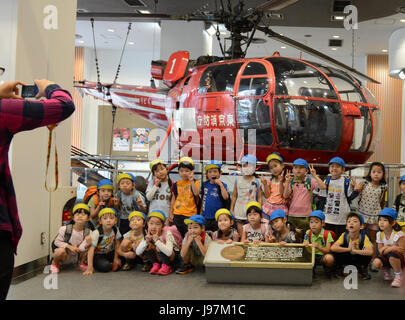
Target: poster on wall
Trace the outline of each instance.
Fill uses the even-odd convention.
[[[133,128],[133,138],[132,151],[137,152],[149,152],[149,138],[150,128]]]
[[[130,151],[130,129],[128,128],[115,128],[113,132],[113,151]]]

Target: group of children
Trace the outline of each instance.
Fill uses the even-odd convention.
[[[231,197],[227,185],[221,181],[221,163],[212,159],[204,167],[206,181],[202,184],[194,178],[194,166],[192,158],[184,157],[179,160],[178,169],[180,180],[172,183],[166,164],[158,158],[150,163],[152,178],[144,194],[136,190],[135,179],[132,174],[122,173],[117,177],[118,193],[113,194],[114,187],[112,182],[106,179],[99,181],[96,192],[87,203],[79,203],[73,209],[72,223],[61,227],[54,243],[54,257],[50,272],[59,272],[59,264],[76,262],[84,274],[92,274],[94,270],[102,272],[132,269],[137,262],[144,264],[142,271],[148,271],[152,274],[166,275],[171,273],[186,274],[202,264],[210,242],[215,241],[222,243],[240,242],[249,243],[302,243],[315,249],[316,265],[322,264],[328,275],[343,276],[344,265],[355,265],[363,279],[370,279],[369,270],[384,269],[384,280],[392,280],[392,287],[399,287],[405,262],[405,236],[400,227],[405,220],[405,175],[400,178],[401,193],[397,198],[393,208],[384,208],[387,192],[384,164],[377,162],[372,163],[365,180],[359,183],[344,177],[345,161],[337,156],[329,161],[330,176],[323,181],[317,174],[315,169],[302,159],[294,160],[291,172],[285,169],[282,157],[274,152],[266,158],[271,175],[270,179],[256,175],[257,158],[249,153],[241,159],[241,175],[236,178]],[[357,211],[351,211],[351,201],[359,198]],[[395,274],[393,280],[390,272],[392,268]]]

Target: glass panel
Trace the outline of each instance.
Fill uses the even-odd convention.
[[[280,145],[282,147],[301,149],[324,150],[335,151],[338,147],[341,141],[342,131],[342,117],[340,104],[336,102],[313,101],[309,101],[301,99],[275,99],[275,119],[277,132]]]
[[[269,81],[267,77],[263,78],[242,78],[240,82],[238,94],[240,96],[246,96],[255,95],[259,96],[263,95],[268,91],[269,85]]]
[[[362,88],[367,98],[369,104],[375,105],[377,106],[378,104],[376,99],[372,92],[366,87],[362,86]]]
[[[246,67],[243,73],[243,76],[250,75],[266,75],[267,73],[265,66],[263,64],[256,62],[250,62]]]
[[[243,63],[235,63],[231,64],[226,64],[209,67],[205,70],[200,80],[198,89],[198,93],[213,92],[233,91],[236,76],[239,70]]]
[[[378,108],[371,108],[372,112],[373,122],[373,135],[369,150],[367,151],[373,152],[375,151],[381,136],[381,110]]]
[[[304,96],[313,97],[333,99],[337,99],[337,96],[332,86],[323,74],[314,68],[302,62],[284,58],[268,58],[267,60],[272,63],[274,69],[276,84],[276,95]]]
[[[352,145],[350,151],[357,151],[362,152],[366,151],[371,135],[371,121],[369,109],[368,107],[361,106],[359,107],[361,114],[361,118],[357,119],[354,119],[354,127],[353,140]]]
[[[237,111],[239,128],[244,130],[244,136],[245,142],[249,141],[248,138],[249,129],[256,129],[256,145],[271,145],[273,142],[273,138],[271,128],[269,108],[262,99],[256,99],[252,98],[250,99],[238,99],[237,106]]]

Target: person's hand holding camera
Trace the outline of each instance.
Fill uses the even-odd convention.
[[[55,83],[50,81],[46,79],[43,79],[39,80],[34,80],[35,85],[38,87],[38,93],[35,97],[35,99],[40,99],[41,97],[45,97],[45,89],[50,85],[55,84]]]
[[[18,81],[10,82],[8,81],[1,84],[0,85],[0,98],[3,99],[22,99],[22,98],[19,94],[19,90],[17,86],[20,85],[25,85],[25,83]]]

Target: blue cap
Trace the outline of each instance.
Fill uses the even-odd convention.
[[[402,182],[400,181],[405,181],[405,175],[403,175],[401,176],[399,181]]]
[[[278,209],[274,211],[270,214],[270,222],[275,219],[280,218],[285,218],[287,217],[285,211],[281,209]]]
[[[333,163],[336,163],[340,165],[344,168],[345,168],[345,162],[342,158],[338,157],[336,157],[332,158],[329,162],[329,165]]]
[[[307,161],[301,158],[296,159],[293,163],[293,165],[297,165],[304,166],[307,170],[309,167]]]
[[[309,218],[310,217],[316,217],[320,219],[322,220],[320,221],[325,221],[325,216],[323,212],[324,211],[318,210],[314,211],[310,214]]]
[[[362,225],[364,224],[364,219],[362,215],[362,214],[359,213],[354,211],[350,211],[350,212],[346,214],[346,220],[348,219],[349,215],[355,215],[359,218]]]
[[[113,184],[110,180],[106,179],[102,179],[102,181],[101,179],[97,185],[97,189],[99,190],[100,189],[108,189],[113,190],[114,188],[113,189]]]
[[[251,154],[249,154],[245,155],[241,160],[241,163],[250,163],[255,165],[257,164],[257,160],[256,156],[255,156]]]
[[[201,226],[205,226],[205,218],[201,215],[194,215],[190,217],[189,218],[184,220],[184,223],[187,225],[191,223],[196,223],[200,225]]]
[[[219,168],[217,169],[221,170],[222,164],[220,161],[214,160],[212,160],[208,162],[204,168],[205,171],[209,171],[207,170],[214,168]]]
[[[378,216],[386,216],[390,217],[395,221],[397,218],[398,213],[397,212],[395,209],[391,208],[387,208],[389,207],[385,208],[379,213],[378,212]]]

